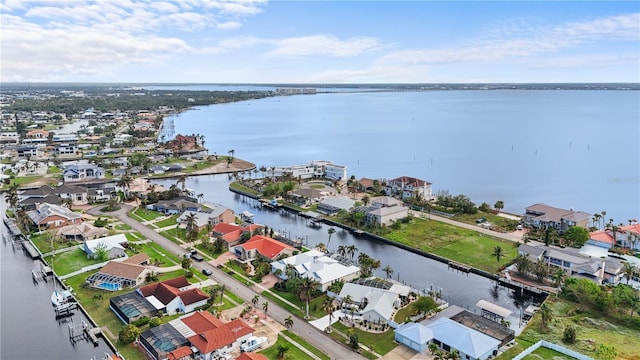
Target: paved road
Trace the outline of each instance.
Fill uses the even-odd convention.
[[[354,352],[345,345],[341,345],[330,338],[328,336],[306,321],[296,317],[294,324],[290,331],[303,338],[312,345],[326,354],[332,359],[366,359]],[[133,208],[130,205],[120,204],[121,209],[115,212],[109,213],[101,213],[95,207],[88,212],[92,214],[112,215],[131,227],[149,239],[175,254],[181,256],[186,252],[183,248],[142,224],[127,216],[127,212]],[[246,302],[250,303],[254,296],[260,294],[241,283],[221,270],[216,268],[205,262],[192,262],[193,266],[200,271],[205,268],[212,270],[211,278],[220,284],[224,284],[227,289],[234,293]],[[279,323],[284,325],[284,319],[292,315],[288,311],[274,303],[270,303],[269,308],[269,316]]]

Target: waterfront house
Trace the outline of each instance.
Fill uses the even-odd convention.
[[[79,149],[77,143],[60,143],[55,145],[54,153],[57,155],[63,156],[67,156],[71,155],[72,156],[77,154]]]
[[[298,206],[308,206],[321,201],[324,193],[316,189],[309,188],[307,189],[299,189],[292,192],[291,197],[294,204]]]
[[[360,276],[360,268],[354,265],[347,260],[341,257],[332,258],[328,256],[324,253],[317,250],[310,250],[310,251],[275,261],[271,263],[273,274],[279,270],[280,274],[279,276],[283,281],[289,277],[286,273],[287,265],[293,266],[293,277],[309,277],[319,282],[320,286],[318,290],[325,292],[333,282],[340,280],[346,282],[356,279]]]
[[[442,317],[426,325],[415,323],[407,323],[399,326],[395,331],[395,340],[400,343],[407,346],[412,349],[421,353],[425,352],[428,348],[429,344],[433,343],[437,345],[439,349],[447,351],[458,350],[461,359],[480,360],[487,359],[496,355],[500,345],[500,341],[448,318]]]
[[[594,258],[580,253],[580,250],[572,248],[563,248],[552,246],[521,244],[518,249],[518,254],[528,256],[531,261],[535,262],[539,259],[543,260],[547,265],[560,268],[569,276],[589,279],[598,284],[608,283],[609,284],[617,284],[622,277],[622,260],[613,257],[599,258]]]
[[[84,241],[83,249],[87,255],[87,256],[95,259],[99,256],[98,252],[103,250],[107,252],[109,259],[112,259],[126,256],[124,246],[128,241],[124,234],[116,234],[116,235]]]
[[[16,151],[18,159],[34,159],[38,158],[39,154],[39,149],[37,146],[33,145],[19,145],[16,147]]]
[[[216,204],[211,210],[208,214],[208,221],[211,226],[214,226],[221,223],[233,223],[235,220],[235,215],[234,211],[228,208],[221,205]]]
[[[127,288],[135,287],[141,285],[145,280],[146,274],[150,271],[143,265],[148,264],[149,258],[147,254],[137,254],[129,258],[114,260],[108,262],[97,272],[89,276],[85,281],[86,284],[92,287],[109,291],[118,291]]]
[[[63,177],[65,182],[69,182],[86,180],[95,179],[101,179],[105,177],[104,169],[96,165],[92,164],[76,164],[65,167],[63,171]]]
[[[148,300],[151,304],[155,306],[158,311],[163,311],[164,314],[171,315],[179,313],[188,313],[194,311],[196,308],[205,304],[210,297],[197,287],[192,287],[184,276],[180,276],[175,278],[160,282],[144,286],[136,290]]]
[[[281,256],[288,256],[297,250],[293,247],[271,238],[260,235],[255,235],[246,242],[235,246],[232,252],[242,260],[253,260],[259,256],[272,261]]]
[[[408,217],[408,208],[403,205],[399,205],[397,206],[384,206],[378,207],[369,211],[365,213],[365,222],[368,224],[375,224],[379,226],[385,225],[389,225],[395,221]]]
[[[593,245],[604,248],[609,249],[617,245],[623,247],[635,250],[640,250],[640,224],[636,223],[618,226],[614,234],[613,229],[608,229],[592,232],[590,233],[590,237],[587,243]]]
[[[334,164],[328,161],[320,160],[313,160],[307,165],[279,166],[272,167],[267,174],[270,174],[272,178],[279,178],[288,175],[295,179],[326,178],[332,180],[347,180],[347,168],[346,166]]]
[[[350,309],[354,311],[352,315],[356,315],[369,322],[380,322],[385,323],[391,319],[392,315],[396,309],[400,308],[402,303],[399,297],[399,294],[392,291],[372,287],[354,283],[345,283],[337,298],[340,301],[348,296],[353,299],[353,303],[344,307],[343,311],[350,314]]]
[[[18,203],[20,207],[21,207],[27,211],[35,210],[41,205],[46,203],[56,205],[62,205],[62,200],[57,196],[53,194],[49,194],[44,197],[30,197],[23,200]]]
[[[209,213],[201,212],[188,211],[184,211],[177,219],[177,223],[184,225],[186,228],[187,221],[187,217],[194,215],[194,225],[199,231],[206,227],[209,223]]]
[[[21,191],[18,195],[18,200],[23,201],[29,198],[43,198],[49,195],[54,194],[54,190],[51,186],[47,185],[43,185],[38,188],[28,189]]]
[[[220,237],[226,242],[229,249],[239,244],[242,239],[243,234],[247,233],[251,235],[256,234],[263,226],[256,224],[251,224],[244,226],[240,226],[235,224],[227,223],[218,223],[213,227],[212,232],[212,236],[216,237]]]
[[[81,215],[72,211],[64,206],[45,203],[39,206],[36,210],[28,211],[27,214],[34,225],[40,229],[50,229],[65,226],[72,224],[80,223],[84,220]]]
[[[556,229],[559,233],[563,233],[570,227],[574,226],[587,227],[587,226],[592,214],[580,211],[575,211],[572,209],[567,210],[553,207],[545,204],[539,203],[527,207],[523,219],[526,226],[543,229],[552,228]]]
[[[355,204],[354,200],[347,197],[329,196],[325,198],[318,204],[317,209],[318,212],[328,215],[333,215],[337,214],[340,210],[350,211]]]
[[[431,187],[432,183],[420,179],[407,176],[403,176],[394,179],[388,180],[384,188],[385,194],[388,196],[397,196],[403,199],[408,199],[414,197],[419,197],[423,199],[428,200],[433,197]]]

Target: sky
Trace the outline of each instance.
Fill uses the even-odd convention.
[[[200,0],[160,1],[107,0],[93,1],[38,1],[0,0],[0,82],[222,83],[546,83],[569,82],[640,82],[640,1],[364,1]]]

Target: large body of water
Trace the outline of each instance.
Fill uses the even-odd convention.
[[[424,179],[433,183],[434,190],[447,190],[453,194],[465,193],[476,203],[504,200],[506,212],[522,213],[527,206],[540,202],[567,209],[572,208],[592,213],[603,211],[617,223],[640,217],[640,92],[634,91],[495,90],[487,91],[369,92],[346,92],[299,96],[282,96],[244,102],[207,106],[184,112],[175,117],[176,134],[204,134],[210,153],[227,154],[228,150],[235,149],[235,156],[263,166],[305,164],[316,159],[328,160],[348,166],[350,176],[388,179],[405,175]],[[210,89],[200,85],[199,90]]]

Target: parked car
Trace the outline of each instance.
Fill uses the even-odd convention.
[[[212,275],[212,271],[208,269],[203,269],[202,272],[203,274],[208,276]]]

